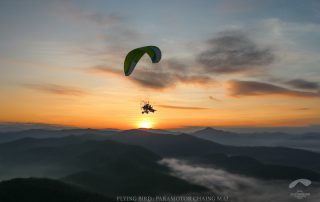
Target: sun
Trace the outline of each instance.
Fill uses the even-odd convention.
[[[150,122],[148,121],[141,121],[139,124],[139,128],[151,128],[152,127]]]

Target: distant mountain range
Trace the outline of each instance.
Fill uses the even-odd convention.
[[[0,132],[0,143],[3,142],[7,142],[17,140],[23,138],[29,137],[36,138],[56,138],[68,136],[73,135],[83,135],[87,134],[102,135],[109,135],[119,131],[115,129],[106,130],[90,129],[61,129],[57,130],[39,129],[30,129],[28,130],[16,131],[4,132]]]
[[[216,129],[221,130],[228,131],[236,133],[248,134],[257,133],[262,133],[266,132],[271,133],[285,133],[289,134],[318,133],[320,132],[320,125],[308,125],[310,126],[292,127],[219,127]],[[75,129],[85,129],[83,128],[54,124],[41,123],[37,123],[9,122],[0,122],[0,132],[20,131],[24,130],[37,129],[52,130]],[[193,127],[188,127],[178,128],[174,128],[164,131],[171,133],[191,133],[196,131],[201,130],[206,127]],[[102,130],[119,130],[114,128],[106,128]],[[155,131],[158,130],[163,131],[165,130],[159,129],[150,129]]]
[[[184,133],[196,136],[196,137],[227,145],[242,146],[273,146],[287,147],[314,151],[320,153],[320,132],[309,132],[296,134],[280,132],[238,133],[222,130],[218,130],[213,128],[208,127],[192,132]],[[117,132],[121,132],[121,130],[115,129],[86,129],[66,127],[57,125],[43,124],[13,124],[15,123],[8,124],[0,124],[0,143],[16,140],[25,137],[45,138],[60,137],[71,135],[82,135],[86,134],[105,135],[109,135]],[[182,132],[159,129],[142,129],[139,131],[145,131],[160,134],[168,134],[177,135],[182,134]],[[313,127],[314,131],[317,131],[318,127]]]
[[[129,195],[140,193],[150,195],[156,195],[164,193],[175,194],[186,194],[192,192],[207,192],[208,188],[187,181],[174,176],[168,167],[157,162],[164,158],[175,158],[206,167],[222,169],[231,173],[267,180],[293,180],[299,178],[311,179],[313,182],[320,181],[320,153],[299,149],[275,146],[254,146],[260,135],[262,139],[270,137],[269,143],[277,138],[277,134],[258,134],[244,135],[208,128],[190,134],[170,133],[164,130],[137,129],[124,131],[110,130],[80,129],[69,129],[51,130],[37,129],[0,133],[0,179],[5,181],[0,183],[3,189],[11,193],[14,186],[25,186],[30,182],[31,186],[35,186],[35,190],[41,187],[43,182],[48,184],[61,183],[61,187],[70,186],[78,193],[78,187],[84,190],[85,194],[97,193],[97,202],[100,197],[114,197],[118,195]],[[297,136],[282,134],[288,139],[314,139],[318,138],[316,134],[310,134],[306,136]],[[240,143],[236,140],[246,141],[253,146],[233,146]],[[72,196],[67,195],[61,190],[53,190],[65,197],[73,200]],[[51,187],[44,187],[44,193],[51,193]],[[0,202],[2,198],[8,196],[0,190]],[[221,144],[221,142],[233,142],[234,145]],[[29,179],[29,177],[48,178],[52,179]],[[8,180],[19,177],[28,179],[10,180]],[[28,199],[32,200],[31,194]]]
[[[229,155],[239,155],[246,156],[257,159],[263,163],[267,163],[299,167],[319,171],[320,163],[319,154],[312,152],[290,148],[287,148],[271,145],[271,147],[259,146],[255,146],[255,142],[264,140],[270,136],[269,143],[274,139],[279,138],[280,134],[257,134],[246,135],[217,130],[211,128],[207,128],[191,134],[167,134],[165,130],[144,130],[138,129],[123,131],[83,129],[49,130],[31,130],[12,132],[0,134],[0,142],[8,141],[12,139],[17,139],[25,137],[44,138],[54,138],[70,136],[71,135],[76,136],[80,139],[88,139],[97,141],[110,140],[141,146],[164,157],[189,156],[196,155],[194,156],[204,155],[210,153],[225,153]],[[301,140],[302,137],[305,139],[314,139],[318,138],[316,134],[309,134],[309,136],[303,136],[281,134],[287,138]],[[221,144],[221,142],[226,143],[233,143],[231,144]],[[50,140],[50,144],[56,141]],[[261,135],[261,140],[259,139],[258,135]],[[244,147],[245,144],[251,147]],[[232,144],[241,146],[231,146]]]
[[[65,126],[54,124],[36,123],[24,123],[6,122],[0,122],[0,132],[11,132],[18,131],[35,129],[50,130],[54,130],[71,129],[77,129],[77,127]]]
[[[145,131],[133,130],[129,130],[116,133],[105,138],[128,144],[138,145],[148,149],[163,157],[173,157],[178,158],[189,157],[197,157],[210,154],[219,153],[223,153],[229,156],[246,156],[262,162],[262,163],[280,165],[298,167],[312,170],[318,172],[320,171],[320,154],[310,151],[281,147],[259,147],[229,146],[198,138],[188,134],[175,135],[165,134],[156,134]]]
[[[314,132],[298,134],[289,134],[281,132],[266,132],[245,134],[243,133],[236,133],[213,129],[213,128],[208,127],[190,134],[200,138],[209,140],[223,144],[239,146],[279,146],[297,148],[315,151],[320,153],[320,132]]]
[[[28,130],[38,129],[43,130],[57,130],[76,129],[86,129],[84,128],[76,127],[72,126],[68,126],[55,124],[37,123],[27,123],[9,122],[0,122],[0,132],[10,132]],[[111,128],[100,129],[102,130],[111,130],[116,131],[119,129]]]

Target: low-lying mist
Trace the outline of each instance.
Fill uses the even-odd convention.
[[[228,196],[229,201],[244,202],[265,202],[276,201],[287,202],[296,201],[298,200],[289,194],[296,192],[297,190],[288,188],[290,181],[267,181],[230,173],[223,170],[210,167],[206,167],[199,165],[195,165],[188,162],[176,159],[162,159],[159,164],[168,166],[172,171],[172,175],[179,177],[192,183],[204,186],[212,190],[215,194]],[[303,187],[303,191],[311,194],[305,199],[309,202],[315,202],[319,201],[320,195],[320,187],[313,182],[309,187]],[[300,179],[298,175],[296,179]]]

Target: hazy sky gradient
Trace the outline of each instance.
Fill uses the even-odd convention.
[[[31,0],[27,1],[5,0],[0,2],[0,122],[35,122],[106,128],[110,127],[127,128],[138,127],[141,121],[149,121],[155,128],[169,128],[189,126],[299,126],[320,124],[320,49],[319,45],[320,33],[320,2],[315,0],[297,1],[290,0],[282,1],[218,1],[123,1],[97,1],[64,0],[52,1]],[[132,49],[147,45],[156,45],[162,50],[163,56],[160,64],[151,64],[148,58],[144,57],[130,78],[124,76],[122,72],[125,55]],[[159,110],[154,114],[146,116],[139,113],[140,101],[147,99]]]

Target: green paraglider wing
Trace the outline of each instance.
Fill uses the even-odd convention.
[[[159,48],[155,46],[146,46],[144,47],[138,48],[133,50],[128,53],[125,59],[124,64],[124,72],[126,76],[129,76],[133,71],[136,65],[144,54],[147,53],[151,59],[153,63],[157,63],[160,61],[161,57],[161,52]]]

